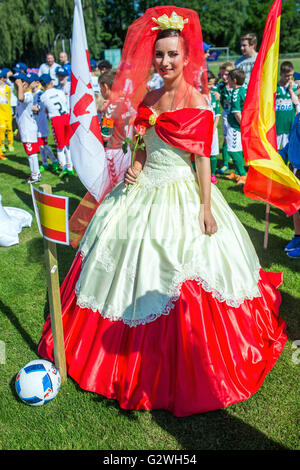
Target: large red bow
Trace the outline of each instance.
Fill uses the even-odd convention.
[[[164,112],[158,116],[148,107],[142,103],[138,108],[138,113],[134,123],[135,126],[144,126],[149,129],[154,123],[156,134],[165,142],[179,149],[198,155],[210,158],[211,146],[213,135],[213,115],[211,111],[207,109],[190,108],[186,108],[170,112]]]

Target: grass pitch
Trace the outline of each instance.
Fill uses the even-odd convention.
[[[0,368],[0,448],[8,450],[242,450],[294,450],[299,448],[296,418],[297,405],[299,401],[298,384],[300,354],[295,341],[300,339],[299,323],[300,287],[300,260],[290,260],[283,251],[285,244],[293,237],[292,220],[279,210],[271,207],[268,249],[263,248],[265,221],[265,204],[247,199],[241,190],[232,183],[220,177],[217,185],[248,231],[258,253],[262,267],[266,270],[283,272],[282,303],[280,314],[287,324],[288,341],[280,358],[258,392],[248,400],[231,406],[225,409],[183,418],[176,418],[166,411],[141,412],[120,410],[117,402],[81,390],[70,377],[55,399],[42,407],[32,407],[22,403],[15,393],[15,377],[20,368],[28,362],[37,358],[37,347],[40,339],[45,318],[49,312],[43,243],[34,217],[32,226],[21,231],[19,244],[8,248],[0,247],[0,345],[2,349]],[[21,207],[34,215],[30,186],[20,184],[29,172],[28,162],[21,143],[15,141],[15,152],[7,155],[8,159],[0,163],[0,190],[3,206]],[[41,183],[49,183],[54,194],[70,196],[70,214],[74,211],[86,191],[75,176],[65,183],[51,173],[44,173]],[[72,262],[75,252],[71,247],[57,245],[60,282],[62,282]]]

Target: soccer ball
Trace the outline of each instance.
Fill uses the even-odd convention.
[[[20,399],[27,404],[34,406],[40,406],[50,401],[55,398],[60,388],[61,380],[59,372],[51,362],[45,360],[41,360],[34,360],[28,363],[23,367],[21,369],[17,375],[15,385],[17,393]]]

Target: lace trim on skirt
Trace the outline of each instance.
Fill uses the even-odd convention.
[[[167,293],[168,301],[166,301],[166,295],[162,293],[161,296],[162,298],[160,307],[156,309],[156,312],[151,313],[142,318],[134,319],[125,318],[122,312],[116,312],[116,309],[113,305],[99,304],[94,297],[88,297],[80,293],[80,284],[78,280],[75,290],[77,298],[77,305],[81,308],[87,308],[99,313],[103,318],[107,318],[111,321],[121,321],[131,327],[135,327],[139,325],[144,325],[154,321],[162,315],[168,315],[175,305],[176,301],[180,298],[181,289],[183,283],[189,280],[194,280],[201,286],[204,291],[211,293],[212,297],[216,298],[220,302],[225,302],[229,307],[238,308],[246,300],[252,300],[257,297],[262,297],[258,287],[258,283],[260,279],[260,265],[258,264],[255,270],[254,277],[257,285],[246,293],[244,289],[234,296],[227,296],[218,289],[213,287],[209,281],[205,280],[203,275],[195,274],[195,270],[187,266],[183,266],[182,271],[175,276]]]

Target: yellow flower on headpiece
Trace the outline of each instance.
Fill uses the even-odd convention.
[[[149,119],[149,123],[151,126],[155,125],[156,121],[157,118],[155,114],[151,114],[153,115],[150,115]]]
[[[152,18],[152,20],[156,22],[158,26],[152,28],[153,31],[159,29],[163,30],[168,29],[174,29],[182,31],[184,27],[184,24],[188,22],[188,19],[184,19],[173,11],[170,17],[170,18],[165,14],[161,16],[157,19],[156,18]]]

